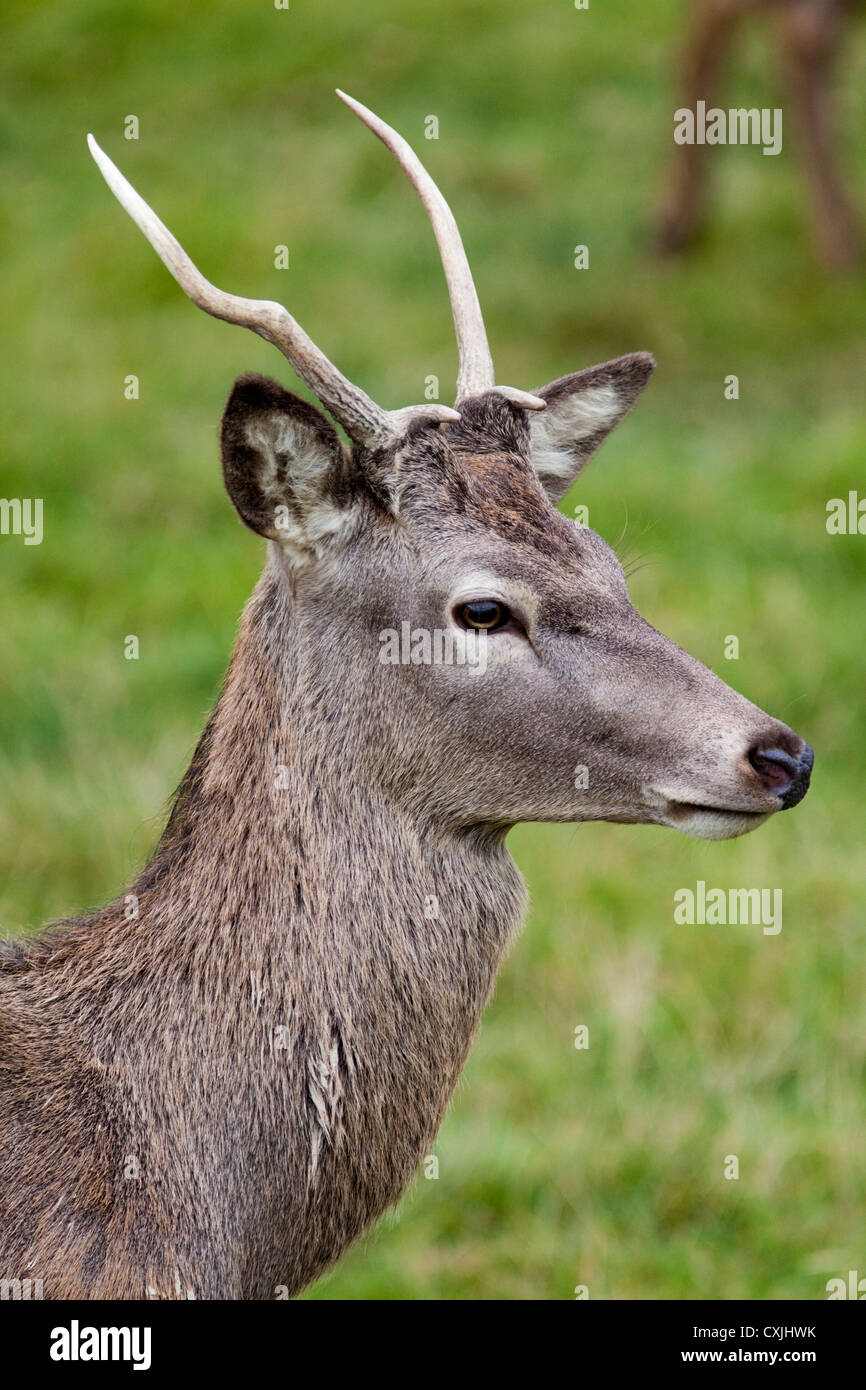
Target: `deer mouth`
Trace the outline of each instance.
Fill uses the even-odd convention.
[[[661,822],[695,838],[714,840],[731,839],[750,832],[762,824],[774,813],[775,808],[760,811],[723,807],[668,799],[660,814]]]
[[[669,793],[663,786],[656,785],[645,789],[645,795],[655,811],[654,820],[697,838],[715,840],[734,838],[755,829],[776,812],[799,805],[809,788],[814,762],[813,749],[791,731],[782,727],[771,730],[770,735],[752,744],[741,766],[754,789],[754,794],[744,788],[743,799],[752,802],[749,806],[723,805],[687,801]]]

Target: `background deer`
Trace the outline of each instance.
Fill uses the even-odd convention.
[[[432,218],[451,298],[460,361],[455,410],[433,403],[387,413],[338,372],[280,304],[236,298],[213,287],[92,139],[90,147],[108,183],[190,298],[212,315],[249,327],[278,346],[350,438],[349,448],[319,410],[262,376],[242,376],[227,402],[221,434],[225,486],[244,523],[269,541],[265,571],[247,607],[223,691],[184,778],[160,844],[124,900],[0,953],[0,1270],[43,1279],[46,1298],[266,1298],[301,1290],[403,1192],[435,1137],[505,952],[520,924],[526,891],[504,841],[515,822],[601,820],[668,825],[709,840],[741,835],[806,794],[813,757],[807,745],[651,627],[632,609],[619,561],[597,534],[566,521],[555,505],[646,384],[654,362],[641,352],[565,376],[534,395],[497,384],[463,244],[448,207],[407,144],[367,109],[342,97],[395,154]],[[457,664],[382,664],[380,634],[407,621],[415,629],[487,634],[484,671]],[[575,764],[588,767],[588,788],[575,790]]]
[[[862,252],[862,234],[857,213],[848,193],[836,154],[833,91],[834,64],[851,17],[860,6],[860,0],[695,0],[682,60],[682,104],[693,111],[701,99],[711,106],[717,101],[721,67],[742,19],[749,13],[762,10],[770,16],[782,56],[783,72],[809,193],[814,234],[819,253],[830,267],[843,270],[857,265]],[[657,232],[657,247],[662,254],[680,251],[696,234],[706,198],[709,147],[698,143],[679,146]]]

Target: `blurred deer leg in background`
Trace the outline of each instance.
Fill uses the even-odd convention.
[[[834,148],[834,119],[832,93],[833,68],[846,21],[854,5],[847,0],[795,0],[775,10],[789,97],[810,194],[814,235],[822,258],[833,268],[843,270],[855,267],[861,258],[862,236],[857,214],[846,189]]]
[[[711,105],[722,62],[738,24],[744,13],[755,7],[759,0],[696,0],[683,55],[684,88],[680,105],[694,111],[700,99]],[[670,185],[657,224],[654,243],[659,254],[670,254],[682,250],[696,234],[706,191],[707,146],[695,143],[678,146]]]

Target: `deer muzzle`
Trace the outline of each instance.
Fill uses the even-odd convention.
[[[659,821],[695,837],[706,839],[733,838],[758,827],[771,815],[798,805],[804,798],[809,788],[814,761],[813,749],[785,725],[777,724],[766,735],[745,742],[742,756],[735,758],[734,783],[730,779],[730,768],[724,791],[708,792],[707,796],[688,791],[686,779],[667,784],[657,783],[651,789]]]

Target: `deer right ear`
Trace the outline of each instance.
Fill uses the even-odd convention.
[[[349,459],[335,427],[312,404],[292,394],[271,379],[250,372],[237,380],[224,410],[220,432],[223,473],[226,490],[242,521],[261,536],[281,542],[299,553],[314,552],[322,539],[338,530],[345,519],[349,490]]]
[[[554,506],[562,499],[591,456],[611,431],[628,412],[645,386],[656,364],[650,353],[639,352],[591,367],[553,382],[536,393],[546,401],[546,409],[530,415],[531,455],[537,476]]]

